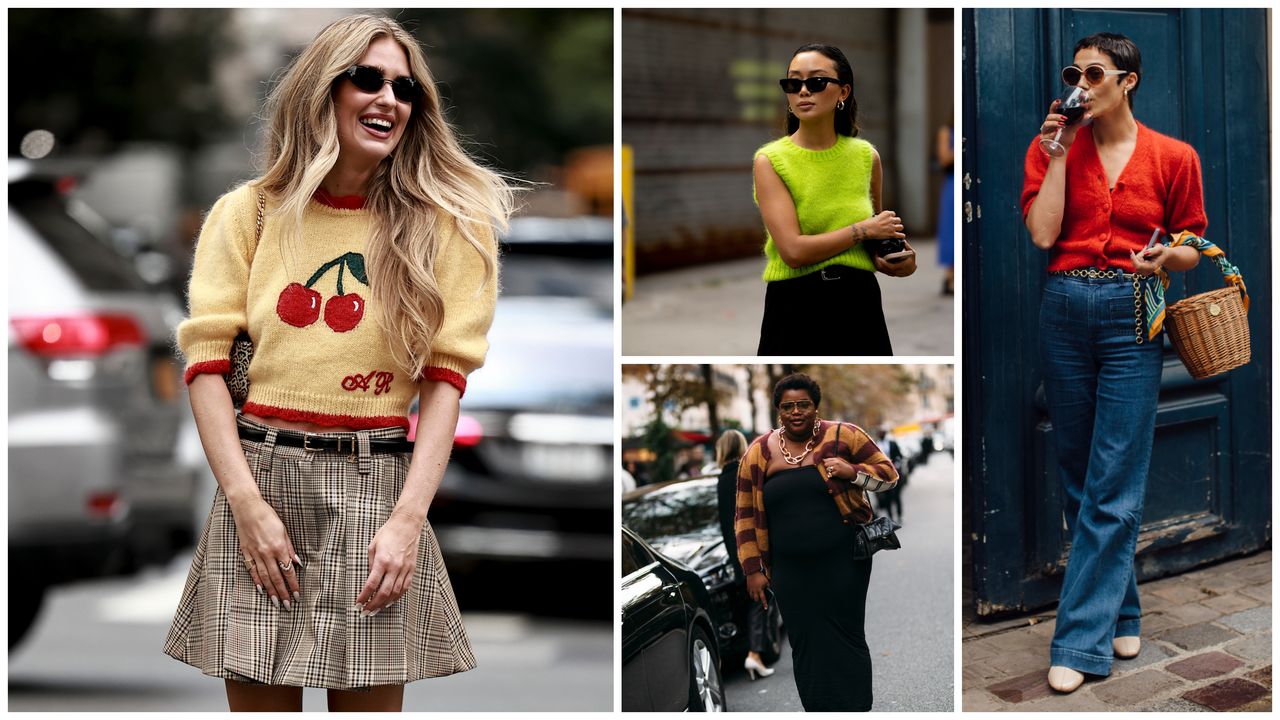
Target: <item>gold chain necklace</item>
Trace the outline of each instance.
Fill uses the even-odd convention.
[[[803,460],[812,450],[817,437],[820,422],[815,419],[812,436],[805,446],[804,450],[798,457],[794,456],[788,451],[785,441],[785,436],[781,427],[775,431],[779,441],[779,446],[785,462],[791,465],[799,465]]]

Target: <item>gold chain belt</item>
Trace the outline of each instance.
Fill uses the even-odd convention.
[[[1101,270],[1097,268],[1090,268],[1055,271],[1048,272],[1052,275],[1080,278],[1105,279],[1123,279],[1132,281],[1135,313],[1135,343],[1139,345],[1145,343],[1143,315],[1143,304],[1141,290],[1141,281],[1145,278],[1135,273],[1128,273],[1117,270]]]

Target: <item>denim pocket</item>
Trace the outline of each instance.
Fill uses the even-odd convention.
[[[1113,297],[1108,300],[1108,315],[1107,332],[1117,334],[1134,334],[1136,321],[1135,300],[1131,295],[1124,297]]]
[[[1068,295],[1055,291],[1047,289],[1043,291],[1039,322],[1042,327],[1065,328],[1070,324],[1070,299]]]

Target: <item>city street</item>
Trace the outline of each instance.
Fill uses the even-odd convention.
[[[876,553],[867,603],[866,633],[873,664],[873,711],[949,712],[953,707],[953,532],[954,460],[948,453],[934,453],[926,464],[915,469],[903,491],[904,527],[898,532],[903,548]],[[792,675],[790,647],[786,646],[772,676],[751,681],[742,668],[725,668],[725,697],[732,711],[803,711]]]
[[[756,355],[766,287],[760,277],[765,262],[762,256],[637,277],[634,296],[622,306],[622,351],[624,355]],[[910,239],[919,259],[916,273],[906,279],[876,275],[895,356],[948,356],[953,354],[953,297],[940,294],[945,271],[938,265],[936,239]]]
[[[190,556],[184,554],[165,567],[131,577],[75,584],[52,591],[33,632],[9,658],[9,711],[226,711],[223,683],[160,652],[189,567]],[[464,613],[464,620],[480,666],[471,672],[408,684],[405,694],[405,710],[570,711],[606,711],[612,708],[613,633],[608,623],[542,618],[503,612]],[[304,692],[305,710],[325,710],[325,698],[322,689]]]

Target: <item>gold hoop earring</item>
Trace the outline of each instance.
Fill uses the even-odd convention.
[[[837,103],[837,109],[842,110],[843,110],[845,106],[845,102],[842,100]]]

